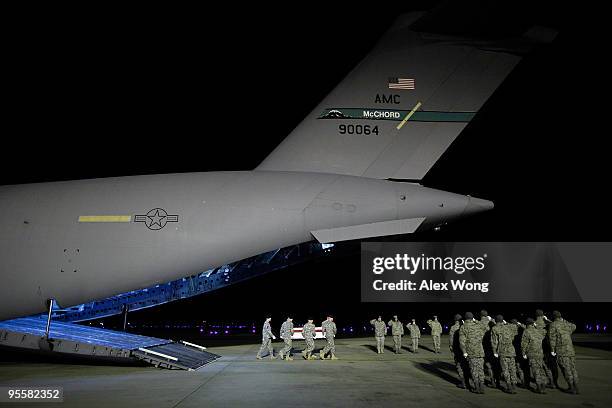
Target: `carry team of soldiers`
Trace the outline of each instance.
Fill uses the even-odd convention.
[[[544,394],[546,388],[557,388],[558,365],[569,387],[567,391],[578,395],[578,375],[575,364],[575,354],[571,336],[577,326],[563,319],[560,312],[554,310],[552,322],[545,316],[542,310],[536,310],[536,319],[527,318],[524,325],[513,318],[508,324],[501,314],[492,319],[485,310],[481,310],[480,319],[476,320],[471,312],[466,312],[463,317],[458,314],[454,316],[454,323],[449,330],[449,349],[453,358],[460,382],[458,386],[482,395],[485,385],[514,395],[518,386],[529,388],[533,379],[535,393]],[[404,326],[396,314],[387,324],[380,316],[370,322],[374,329],[377,353],[383,355],[385,338],[389,327],[393,337],[395,354],[401,353]],[[319,354],[319,359],[337,360],[334,340],[337,330],[333,317],[329,316],[321,325],[326,344]],[[292,336],[295,330],[290,316],[281,326],[280,335],[285,345],[279,353],[280,358],[291,362]],[[302,352],[303,359],[310,360],[317,358],[313,355],[314,348],[315,326],[310,318],[301,331],[307,346]],[[263,354],[266,350],[271,359],[275,358],[271,341],[277,338],[272,333],[269,316],[264,323],[262,333],[262,344],[256,358],[263,359]],[[440,336],[443,328],[436,316],[426,322],[431,329],[435,353],[440,353]],[[405,327],[409,330],[412,341],[412,352],[417,353],[421,333],[418,325],[413,318]]]

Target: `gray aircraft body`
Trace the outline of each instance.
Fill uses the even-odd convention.
[[[176,279],[278,248],[316,239],[323,243],[405,233],[439,226],[455,218],[492,208],[492,202],[428,188],[418,183],[517,63],[520,51],[534,41],[525,37],[496,43],[411,31],[411,25],[420,15],[412,14],[401,17],[364,61],[253,171],[167,174],[5,186],[0,188],[0,269],[3,287],[0,299],[0,320],[45,311],[50,297],[65,307]]]

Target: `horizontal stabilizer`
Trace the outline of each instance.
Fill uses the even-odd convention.
[[[366,238],[378,236],[385,236],[412,233],[421,225],[425,218],[412,218],[380,222],[328,229],[323,229],[310,232],[320,243],[327,243]]]

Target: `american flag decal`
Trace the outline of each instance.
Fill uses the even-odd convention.
[[[410,90],[414,90],[415,88],[415,79],[409,78],[402,78],[392,77],[394,78],[389,78],[388,87],[390,89]]]

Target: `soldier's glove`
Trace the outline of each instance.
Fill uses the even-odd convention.
[[[494,352],[494,356],[497,358],[499,358],[499,354],[495,353]]]
[[[466,359],[468,357],[468,353],[464,353],[463,355]]]
[[[503,324],[507,324],[508,323],[504,320],[503,319]]]
[[[552,357],[553,356],[556,356],[558,354],[555,352],[551,352]]]
[[[527,359],[527,355],[523,355],[523,359]]]
[[[487,316],[488,320],[491,321],[492,320],[491,316]]]
[[[272,335],[272,339],[275,340],[276,340],[276,336],[274,335]]]
[[[551,322],[551,321],[547,316],[543,316],[544,320],[549,321],[547,322]]]

